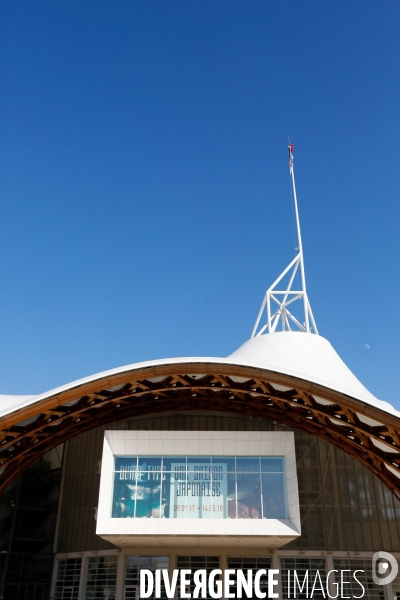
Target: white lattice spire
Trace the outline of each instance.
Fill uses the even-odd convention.
[[[293,192],[298,244],[298,254],[269,288],[266,293],[253,329],[251,337],[256,337],[266,333],[271,333],[277,331],[298,331],[318,334],[318,332],[309,301],[307,296],[302,243],[297,199],[294,172],[293,159],[294,145],[289,143],[288,147],[289,153],[289,168]],[[292,289],[297,271],[300,271],[300,289]],[[300,316],[293,315],[294,303],[300,304]],[[287,283],[282,282],[286,277]]]

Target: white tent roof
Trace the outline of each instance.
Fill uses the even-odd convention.
[[[249,339],[241,347],[229,356],[227,360],[236,364],[249,365],[297,377],[310,382],[319,384],[332,390],[340,392],[400,417],[400,412],[395,410],[389,403],[379,400],[367,390],[345,364],[331,345],[328,340],[318,335],[300,332],[276,332]]]
[[[23,396],[0,395],[0,416],[3,416],[62,392],[105,377],[138,369],[165,365],[194,364],[219,364],[236,365],[259,368],[274,372],[299,378],[311,383],[319,384],[331,390],[342,393],[396,416],[400,418],[400,412],[394,409],[389,403],[379,400],[368,391],[347,367],[328,341],[321,336],[300,332],[286,332],[268,333],[249,340],[227,358],[207,357],[193,357],[162,359],[137,363],[102,372],[70,383],[39,395]]]

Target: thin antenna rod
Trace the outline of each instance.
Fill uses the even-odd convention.
[[[293,158],[294,146],[289,142],[288,146],[289,154],[289,168],[291,177],[293,192],[295,209],[298,243],[298,247],[300,259],[300,267],[302,287],[304,293],[303,298],[305,321],[305,328],[308,333],[310,330],[309,323],[308,304],[306,286],[304,263],[304,259],[302,243],[300,224],[298,206],[295,182],[294,169],[294,156]]]
[[[289,142],[288,146],[289,154],[289,167],[294,199],[298,245],[296,256],[281,274],[267,290],[253,329],[251,337],[256,337],[266,333],[275,333],[279,324],[282,331],[296,331],[319,334],[316,325],[307,294],[301,233],[293,163],[294,146]],[[292,304],[301,300],[304,317],[303,323],[292,313]],[[300,267],[301,283],[300,290],[292,289],[296,274]],[[286,285],[281,284],[286,275],[290,278]],[[261,319],[265,313],[266,323],[261,325]]]

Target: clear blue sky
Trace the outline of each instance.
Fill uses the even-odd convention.
[[[226,356],[248,338],[265,290],[294,255],[293,221],[286,148],[288,135],[295,146],[295,164],[309,295],[320,333],[328,338],[351,369],[372,392],[400,408],[399,390],[400,204],[399,166],[400,84],[400,4],[396,1],[194,1],[62,1],[3,0],[0,6],[0,132],[1,136],[0,217],[0,393],[37,393],[102,370],[142,360],[185,355]]]

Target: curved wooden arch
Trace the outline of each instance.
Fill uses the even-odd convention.
[[[231,412],[269,419],[310,433],[334,445],[355,458],[370,470],[400,499],[400,419],[379,409],[340,393],[294,377],[256,368],[220,363],[177,363],[128,370],[122,373],[107,375],[56,393],[1,418],[0,423],[0,494],[20,471],[49,450],[75,436],[97,426],[142,415],[175,410],[201,410]]]

